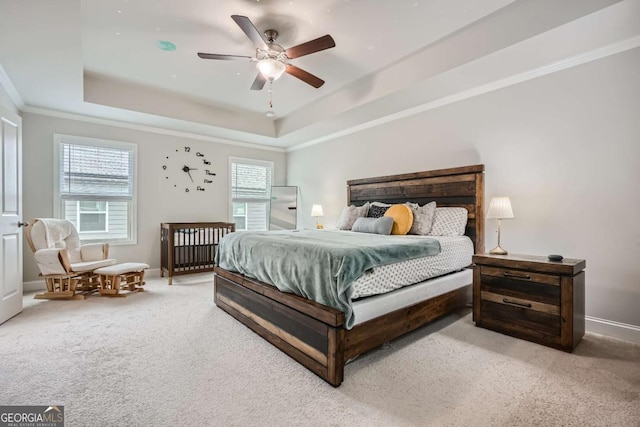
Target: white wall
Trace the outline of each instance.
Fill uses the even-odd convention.
[[[153,268],[160,268],[160,222],[225,221],[229,220],[229,183],[228,160],[229,156],[274,161],[274,185],[283,185],[285,181],[285,153],[184,138],[29,113],[23,113],[23,203],[24,219],[53,216],[53,134],[57,133],[128,142],[138,144],[138,168],[137,245],[111,245],[110,256],[121,262],[146,262]],[[183,146],[191,146],[191,153],[202,152],[211,163],[212,171],[217,174],[207,186],[205,192],[192,191],[186,194],[181,184],[174,188],[173,184],[189,178],[182,172],[177,170],[167,181],[162,166],[168,162],[165,156],[176,157],[176,149],[183,151]],[[24,281],[37,280],[38,271],[29,248],[25,244],[24,263]]]
[[[545,255],[558,252],[566,257],[586,259],[586,315],[640,327],[640,222],[637,217],[640,210],[640,79],[640,48],[623,53],[369,129],[321,144],[290,152],[287,158],[287,184],[300,186],[299,225],[313,227],[314,219],[310,217],[312,203],[323,204],[325,227],[334,226],[346,200],[346,180],[482,163],[486,165],[486,203],[493,196],[510,196],[516,219],[503,222],[502,246],[513,253]],[[485,246],[487,250],[496,245],[495,221],[487,221]]]
[[[0,107],[2,107],[14,113],[19,114],[18,108],[17,107],[1,83],[0,84]],[[0,72],[2,72],[1,65],[0,67]]]

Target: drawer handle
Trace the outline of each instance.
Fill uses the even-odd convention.
[[[503,297],[503,302],[507,304],[510,304],[527,308],[531,308],[533,306],[529,303],[521,303],[509,300],[510,299],[504,298]]]
[[[502,273],[505,277],[509,277],[527,280],[531,281],[531,276],[529,275],[519,275],[506,272]]]

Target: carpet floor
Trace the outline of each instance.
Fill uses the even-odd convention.
[[[333,388],[212,304],[212,273],[177,277],[171,287],[161,278],[147,279],[146,292],[119,298],[92,296],[83,301],[32,300],[33,294],[26,295],[24,311],[0,326],[0,405],[64,405],[66,426],[511,426],[640,426],[640,346],[588,333],[572,355],[473,326],[470,310],[453,314],[354,360],[345,367],[345,381],[341,387]]]

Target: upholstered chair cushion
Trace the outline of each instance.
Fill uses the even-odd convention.
[[[70,221],[52,218],[41,218],[36,221],[31,228],[31,238],[36,249],[53,248],[62,248],[67,249],[70,263],[83,262],[80,251],[80,239],[76,229]]]
[[[81,245],[78,233],[73,224],[66,220],[51,218],[40,218],[32,222],[28,229],[29,237],[34,250],[34,256],[40,270],[41,274],[45,275],[89,272],[97,268],[116,264],[116,259],[107,259],[108,249],[108,243],[98,243]]]

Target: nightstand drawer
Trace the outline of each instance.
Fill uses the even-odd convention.
[[[555,286],[560,286],[560,278],[556,275],[547,274],[501,268],[482,266],[481,269],[481,274],[487,276],[498,277],[518,281],[545,284]]]
[[[481,291],[481,299],[512,307],[542,312],[558,316],[560,315],[560,309],[559,305],[549,304],[531,300],[513,297],[486,291]]]
[[[481,301],[482,323],[497,329],[504,329],[526,335],[536,336],[542,333],[555,336],[560,336],[561,332],[561,319],[559,314],[553,314],[543,311],[534,310],[531,308],[521,307],[514,305],[483,298]]]
[[[531,280],[516,278],[509,275],[505,276],[502,274],[486,274],[487,270],[491,273],[502,272],[512,273],[508,270],[493,268],[488,268],[483,266],[481,269],[480,280],[480,291],[483,293],[487,292],[518,300],[525,300],[559,307],[560,303],[560,286],[544,283],[551,281],[550,277],[559,280],[557,276],[538,275],[546,282],[540,282],[541,278],[530,275]]]

